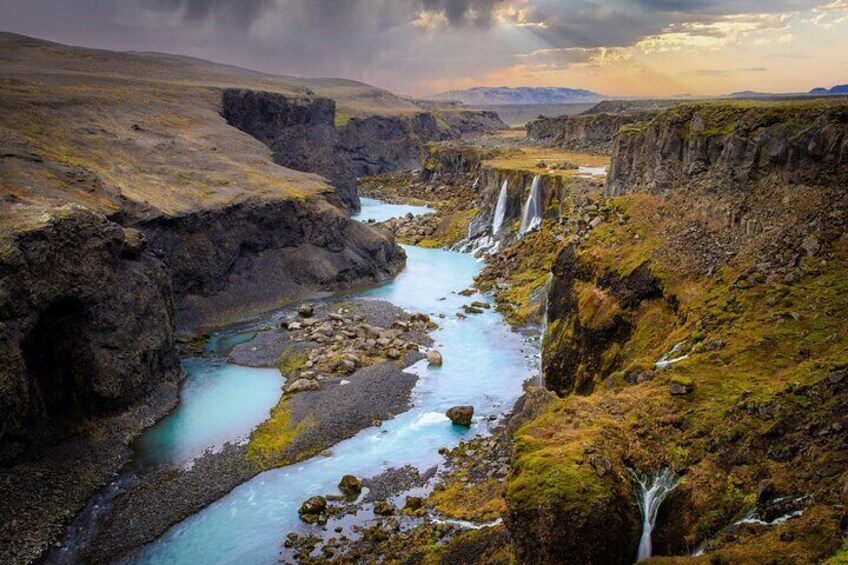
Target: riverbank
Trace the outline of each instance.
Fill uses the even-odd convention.
[[[143,466],[127,470],[130,479],[122,481],[123,489],[109,501],[111,508],[99,524],[92,525],[96,532],[84,532],[90,545],[82,548],[76,539],[65,542],[74,552],[54,551],[48,560],[57,563],[72,562],[82,554],[89,560],[101,562],[117,559],[154,540],[175,524],[196,513],[269,467],[269,462],[257,459],[251,452],[251,443],[245,438],[241,441],[211,447],[193,460],[169,459],[167,455],[140,452],[135,459]],[[405,358],[362,368],[345,377],[352,386],[340,385],[342,379],[328,379],[321,389],[283,397],[280,402],[291,416],[290,425],[297,429],[299,423],[307,421],[311,424],[293,439],[287,452],[291,460],[298,460],[320,452],[368,427],[392,417],[408,408],[416,377],[404,371],[422,356],[409,354]],[[274,367],[297,333],[278,329],[280,322],[274,318],[242,325],[238,329],[215,336],[225,350],[214,348],[206,354],[230,359],[240,365],[254,367]],[[409,317],[403,310],[383,301],[341,300],[318,306],[310,319],[317,323],[344,308],[351,317],[360,317],[374,327],[389,329],[396,320]],[[424,346],[429,342],[425,333],[415,336]],[[227,349],[240,335],[250,338]],[[150,442],[154,449],[164,449],[162,441]],[[190,405],[177,407],[177,411],[193,410]],[[146,449],[144,437],[137,449]],[[205,418],[214,418],[216,414],[205,414]],[[260,426],[253,434],[263,432]],[[306,348],[311,344],[299,342]],[[275,428],[274,433],[285,433]],[[173,454],[184,450],[174,449]]]

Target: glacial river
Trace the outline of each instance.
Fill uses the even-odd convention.
[[[463,304],[490,300],[482,295],[462,296],[456,293],[470,287],[482,265],[470,255],[445,250],[405,247],[408,257],[407,268],[391,282],[354,297],[387,300],[411,312],[428,312],[441,327],[431,334],[444,358],[444,366],[430,369],[424,360],[408,370],[420,376],[413,392],[411,409],[378,427],[369,428],[332,447],[331,456],[319,456],[294,465],[262,473],[197,514],[172,527],[166,534],[131,557],[127,562],[160,564],[271,563],[278,561],[287,532],[303,527],[296,513],[302,501],[313,495],[334,493],[343,474],[372,477],[389,468],[410,465],[425,470],[443,461],[437,450],[486,432],[507,412],[522,392],[522,385],[536,371],[538,346],[510,329],[501,315],[491,310],[461,320],[455,316]],[[222,360],[231,346],[253,336],[249,326],[216,336],[208,349],[212,357],[186,360],[188,377],[182,391],[180,408],[152,429],[140,443],[141,458],[153,462],[185,465],[205,450],[247,437],[251,429],[263,420],[279,397],[283,380],[275,370],[258,370],[234,366]],[[388,205],[367,199],[358,220],[381,219],[412,213],[427,213],[428,208]],[[475,407],[474,424],[469,430],[453,426],[443,414],[450,406],[469,403]]]

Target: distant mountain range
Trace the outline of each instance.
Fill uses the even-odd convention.
[[[807,95],[816,95],[820,96],[825,95],[848,95],[848,85],[838,85],[831,88],[820,87],[814,88],[805,93],[776,93],[753,91],[748,91],[734,92],[726,96],[729,98],[745,98],[768,97],[800,96]]]
[[[821,94],[844,95],[848,95],[848,84],[844,85],[838,85],[833,87],[829,89],[822,87],[812,89],[809,93],[812,94]]]
[[[427,97],[432,100],[445,101],[458,101],[468,105],[497,105],[520,104],[552,104],[591,103],[598,102],[603,99],[602,95],[588,90],[557,87],[477,87],[463,90],[453,90]]]

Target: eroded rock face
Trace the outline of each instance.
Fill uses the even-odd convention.
[[[607,192],[613,196],[638,191],[646,191],[662,194],[685,185],[693,191],[699,188],[711,188],[721,192],[736,191],[753,186],[757,181],[770,180],[782,184],[821,186],[848,177],[848,114],[844,106],[818,107],[809,103],[774,107],[748,108],[741,106],[701,105],[680,106],[665,112],[645,126],[622,132],[615,140]]]
[[[336,155],[338,136],[335,126],[336,105],[334,100],[318,97],[294,97],[276,93],[249,90],[227,89],[222,93],[222,114],[229,124],[249,134],[271,148],[275,162],[283,166],[300,171],[317,173],[325,177],[334,185],[340,202],[354,210],[359,210],[359,200],[356,190],[356,176],[350,161]]]
[[[662,284],[651,272],[649,261],[644,263],[625,276],[617,272],[595,273],[590,265],[577,256],[574,246],[570,245],[560,252],[552,270],[553,276],[548,295],[548,315],[549,333],[543,349],[543,369],[547,388],[561,395],[573,392],[590,393],[597,384],[591,376],[599,373],[604,353],[612,343],[627,341],[632,331],[630,315],[643,301],[663,298]]]
[[[159,382],[178,379],[181,373],[174,344],[173,319],[170,279],[161,262],[139,249],[137,233],[128,232],[102,216],[71,205],[52,211],[45,226],[10,236],[9,248],[0,255],[0,313],[3,331],[0,340],[0,355],[4,360],[0,373],[0,441],[15,437],[28,437],[43,431],[64,433],[69,420],[116,411],[144,397]]]
[[[325,177],[334,185],[340,202],[352,210],[359,210],[356,180],[361,177],[414,168],[421,162],[428,142],[458,138],[462,133],[486,131],[504,126],[496,117],[484,112],[467,112],[445,113],[441,121],[431,112],[423,111],[406,115],[376,115],[350,118],[342,125],[336,126],[336,105],[332,99],[317,97],[293,97],[278,93],[233,89],[225,89],[222,96],[222,114],[227,122],[258,139],[272,149],[276,163],[296,170],[316,173]]]
[[[161,217],[138,226],[147,236],[150,249],[162,258],[171,271],[179,328],[190,328],[217,322],[246,311],[272,308],[283,298],[297,296],[318,288],[333,290],[367,282],[377,282],[393,276],[404,266],[405,255],[389,235],[350,219],[333,207],[321,201],[281,200],[260,200],[256,199],[226,208],[202,211],[178,217]]]
[[[527,507],[515,503],[508,498],[508,508],[505,520],[517,561],[520,565],[558,565],[576,563],[588,565],[629,565],[634,562],[640,534],[639,511],[627,484],[614,478],[606,478],[601,481],[607,490],[605,498],[590,507],[580,507],[580,500],[552,498],[539,506]]]
[[[542,144],[568,148],[571,149],[607,153],[611,151],[614,137],[622,127],[652,119],[655,112],[641,112],[611,113],[589,113],[572,116],[562,116],[550,118],[541,116],[527,123],[526,130],[528,138]]]

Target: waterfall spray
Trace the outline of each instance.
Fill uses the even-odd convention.
[[[520,234],[523,235],[541,225],[543,208],[542,197],[540,187],[541,175],[536,175],[532,182],[530,193],[524,207],[520,229]]]
[[[508,196],[508,180],[504,180],[498,198],[493,218],[492,231],[493,236],[497,236],[502,230],[505,219]]]
[[[640,476],[632,470],[628,469],[638,487],[636,492],[643,519],[643,530],[638,549],[637,562],[650,557],[652,553],[652,544],[651,537],[660,506],[668,494],[678,486],[681,477],[667,469],[663,469],[655,476]]]

